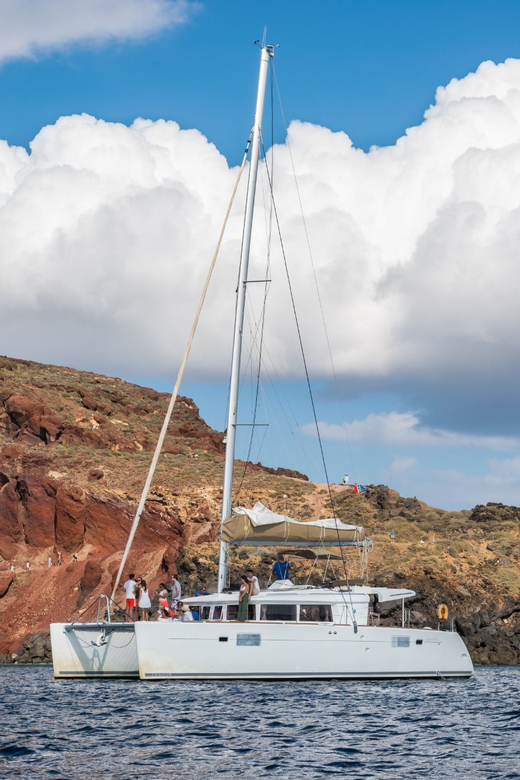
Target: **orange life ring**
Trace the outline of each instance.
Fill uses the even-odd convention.
[[[440,620],[446,620],[448,617],[448,608],[446,604],[440,604],[437,608],[437,615]]]

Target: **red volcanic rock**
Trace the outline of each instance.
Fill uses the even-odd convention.
[[[98,410],[99,402],[93,395],[85,393],[80,390],[80,394],[82,397],[82,403],[84,407],[90,410],[94,411]]]
[[[22,447],[20,445],[12,444],[8,444],[3,447],[1,454],[2,460],[10,463],[16,461],[21,458],[23,451]]]
[[[14,578],[14,574],[8,573],[10,574],[6,574],[0,575],[0,598],[4,597],[8,591]]]
[[[85,505],[85,528],[84,543],[91,544],[102,554],[112,553],[118,550],[124,549],[131,525],[131,516],[128,505],[116,502],[108,497],[106,501],[98,497],[88,496]]]
[[[4,402],[4,408],[10,420],[18,429],[17,438],[24,437],[39,439],[47,443],[54,441],[59,437],[63,429],[63,422],[53,415],[49,407],[24,395],[15,394],[9,396]]]
[[[65,485],[60,485],[56,493],[55,514],[55,542],[58,547],[70,551],[76,550],[83,545],[85,535],[86,509],[83,490],[76,487],[69,487]]]
[[[3,558],[8,560],[12,558],[15,553],[16,545],[24,540],[23,527],[19,513],[19,496],[15,490],[16,484],[16,479],[9,479],[6,475],[2,473],[2,486],[0,489],[0,554]]]
[[[19,510],[23,515],[24,534],[27,545],[37,548],[46,548],[54,539],[55,500],[56,490],[50,482],[44,480],[40,481],[31,475],[24,479],[19,479],[15,488],[20,498],[20,505]]]
[[[202,522],[208,522],[214,519],[214,513],[209,506],[207,502],[201,502],[200,504],[191,510],[188,510],[187,515],[190,521],[199,523]]]
[[[89,559],[86,563],[83,575],[80,582],[80,588],[82,596],[87,596],[98,586],[101,581],[102,575],[102,568],[98,560]]]

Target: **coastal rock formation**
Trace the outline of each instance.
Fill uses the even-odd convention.
[[[0,358],[0,652],[5,663],[38,663],[49,659],[48,624],[94,614],[97,597],[104,592],[110,594],[169,399],[167,395],[110,377],[7,358]],[[374,542],[368,580],[380,585],[404,585],[417,591],[406,616],[412,626],[437,625],[436,607],[445,602],[476,663],[520,663],[520,509],[496,504],[476,507],[471,511],[451,512],[435,509],[414,498],[404,498],[386,486],[371,486],[369,495],[356,495],[351,487],[315,485],[299,472],[247,463],[240,466],[236,500],[247,505],[259,500],[303,520],[335,514],[345,521],[364,525]],[[192,399],[180,397],[127,567],[146,578],[152,590],[178,572],[186,592],[194,592],[204,581],[211,589],[216,580],[223,457],[223,434],[208,427]],[[240,548],[231,557],[231,580],[237,582],[244,567],[253,566],[264,585],[268,582],[272,560],[272,550]],[[295,577],[318,582],[320,575],[307,562],[293,560]],[[349,576],[360,576],[363,562],[349,554]],[[384,622],[398,618],[398,609],[379,618]],[[341,567],[336,566],[336,577],[345,577]]]

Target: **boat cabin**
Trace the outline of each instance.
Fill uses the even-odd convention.
[[[381,604],[392,606],[415,595],[414,591],[385,588],[373,588],[365,586],[355,586],[351,588],[329,588],[295,585],[289,580],[277,581],[266,590],[251,598],[248,607],[248,622],[292,622],[349,624],[355,622],[359,625],[368,625],[372,614],[378,612]],[[196,606],[201,621],[236,621],[238,609],[238,592],[227,591],[210,595],[183,599],[183,603],[192,607]]]

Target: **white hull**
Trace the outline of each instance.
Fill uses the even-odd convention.
[[[137,648],[134,629],[134,624],[51,624],[50,629],[54,672],[54,676],[60,678],[124,677],[135,678],[139,676],[138,667]]]
[[[144,680],[171,679],[324,679],[454,677],[469,677],[474,669],[468,651],[457,632],[389,627],[361,626],[355,634],[352,625],[276,623],[261,621],[244,623],[228,622],[184,623],[180,622],[142,623],[135,626],[140,678]]]

